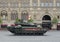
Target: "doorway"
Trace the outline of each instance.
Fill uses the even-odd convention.
[[[42,22],[42,26],[43,28],[47,28],[51,29],[51,25],[52,27],[51,22],[51,17],[49,15],[45,15],[44,17],[43,15]]]

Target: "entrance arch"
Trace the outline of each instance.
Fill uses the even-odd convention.
[[[43,16],[42,20],[51,20],[51,17],[48,15],[44,15],[46,16]]]
[[[47,28],[51,29],[51,25],[52,27],[51,22],[51,17],[49,15],[45,15],[44,17],[43,15],[42,22],[42,26],[43,28]]]

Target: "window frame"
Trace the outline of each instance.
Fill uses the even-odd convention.
[[[11,20],[16,20],[14,19],[18,18],[18,12],[15,10],[14,9],[11,13]]]

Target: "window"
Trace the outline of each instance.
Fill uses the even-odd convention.
[[[52,7],[53,5],[53,3],[49,3],[49,7]]]
[[[40,0],[40,7],[53,7],[53,0]]]
[[[24,8],[28,8],[30,5],[30,0],[21,0],[21,7]]]
[[[60,5],[60,3],[57,3],[57,7],[59,7]]]
[[[18,18],[18,14],[17,11],[13,10],[11,13],[11,20],[16,20],[14,19]]]
[[[56,6],[59,7],[60,7],[60,0],[56,0]]]
[[[52,7],[53,5],[53,3],[40,3],[40,6],[43,7]]]
[[[49,3],[45,3],[45,7],[48,7],[49,5]]]
[[[10,3],[10,7],[13,8],[18,8],[19,7],[19,3],[17,2],[12,2],[14,3]]]
[[[21,15],[21,19],[24,20],[28,20],[28,16],[29,16],[27,11],[25,10],[23,11],[22,11]]]
[[[34,19],[36,19],[36,13],[34,16]]]
[[[1,14],[2,20],[6,20],[7,18],[7,11],[3,10],[2,12],[1,10]]]
[[[41,3],[40,6],[43,7],[48,7],[49,5],[49,3]]]
[[[58,20],[60,17],[58,16],[57,16]]]
[[[44,3],[40,3],[42,4],[39,6],[44,7]]]
[[[8,3],[6,2],[0,2],[0,8],[8,8]]]
[[[38,5],[38,0],[32,0],[32,6],[36,8]]]

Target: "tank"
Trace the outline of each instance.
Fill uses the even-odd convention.
[[[45,33],[49,30],[47,28],[43,28],[39,25],[41,24],[30,23],[26,22],[17,22],[19,23],[15,23],[14,25],[8,25],[7,27],[8,31],[9,31],[14,34],[25,35],[44,35],[44,33]]]

